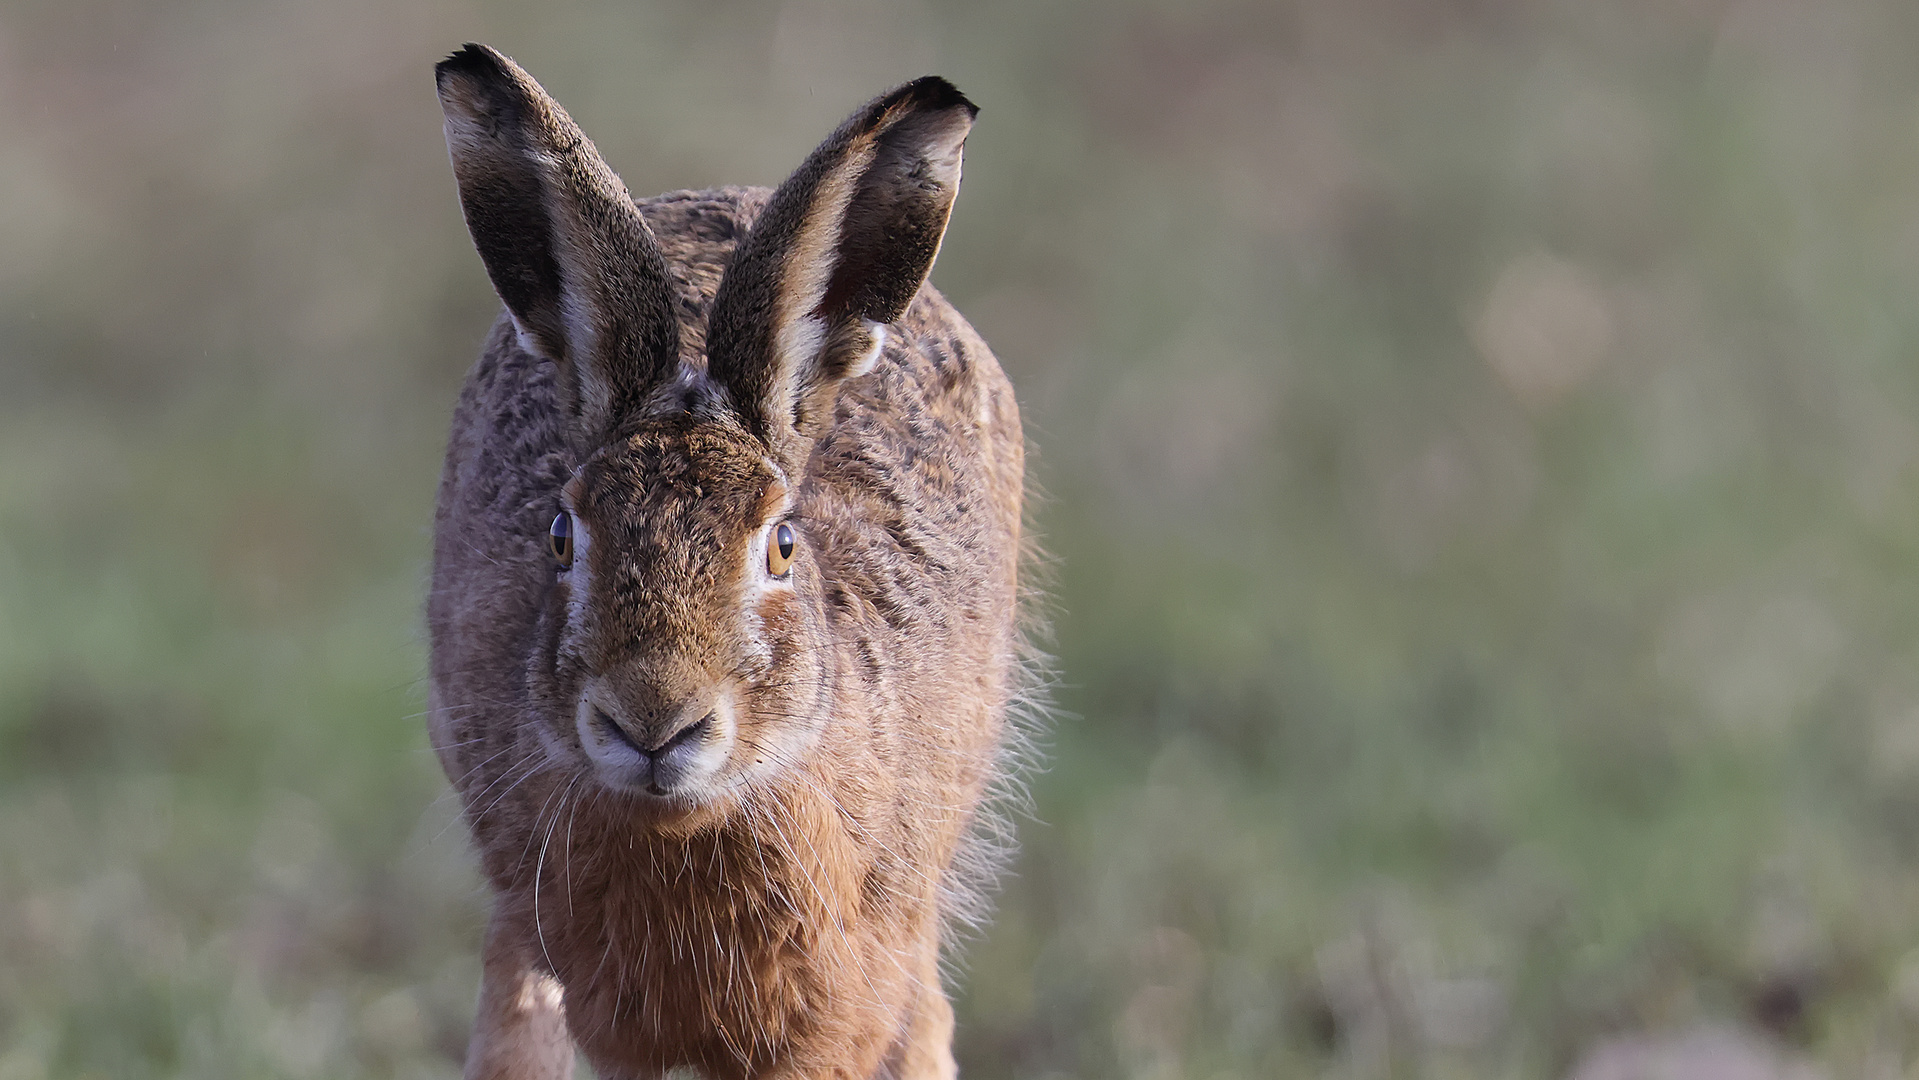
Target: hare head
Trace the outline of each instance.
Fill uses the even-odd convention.
[[[550,492],[552,587],[546,589],[526,671],[539,741],[554,764],[580,771],[662,821],[719,815],[760,781],[799,759],[824,722],[833,679],[825,606],[838,602],[827,571],[836,555],[795,499],[817,439],[831,425],[841,384],[867,372],[932,267],[960,180],[961,150],[976,109],[944,79],[922,78],[880,97],[844,123],[772,195],[709,298],[669,266],[644,215],[572,120],[522,69],[487,47],[470,45],[439,65],[438,88],[465,221],[524,349],[554,364],[572,473]]]

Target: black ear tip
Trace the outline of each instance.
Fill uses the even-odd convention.
[[[913,108],[935,111],[942,111],[958,108],[965,109],[969,118],[976,117],[979,110],[957,87],[943,77],[929,75],[909,83],[896,92],[899,101]]]
[[[497,78],[505,73],[504,59],[498,52],[483,44],[470,42],[435,65],[436,85],[443,85],[448,76],[465,76],[479,78]]]

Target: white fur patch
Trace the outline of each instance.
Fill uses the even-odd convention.
[[[776,341],[775,391],[778,395],[778,408],[774,415],[788,417],[789,422],[795,405],[794,394],[799,378],[813,366],[824,346],[827,328],[824,318],[810,315],[784,322],[778,329]]]
[[[854,378],[866,374],[872,370],[882,352],[887,339],[886,325],[869,320],[863,320],[865,327],[873,339],[867,351],[847,370],[847,378]]]
[[[573,548],[571,565],[560,573],[561,579],[567,582],[569,593],[567,600],[567,621],[569,637],[578,640],[586,633],[587,596],[591,587],[590,572],[587,565],[587,555],[591,546],[590,535],[579,516],[567,508],[570,517]]]
[[[517,343],[521,350],[533,356],[556,360],[557,358],[547,357],[535,338],[520,321],[517,315],[513,315],[509,309],[508,314],[513,324]]]
[[[462,96],[457,94],[442,98],[444,109],[443,127],[450,154],[457,169],[461,154],[474,155],[486,152],[492,145],[492,140],[487,136],[485,128],[472,104]]]
[[[591,299],[581,294],[571,273],[561,270],[560,311],[579,394],[580,414],[589,420],[606,417],[611,407],[609,386],[603,377],[597,355],[599,332],[594,314],[596,306]],[[593,267],[590,250],[575,242],[568,229],[555,228],[554,243],[562,254],[561,265]]]
[[[807,316],[789,321],[780,327],[776,344],[782,376],[789,377],[817,358],[824,345],[827,328],[824,318],[816,316]]]
[[[516,1005],[518,1011],[525,1013],[558,1011],[562,1007],[563,989],[558,981],[548,976],[533,976],[522,981]]]

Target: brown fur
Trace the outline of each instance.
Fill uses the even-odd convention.
[[[441,66],[450,144],[470,227],[506,307],[457,406],[438,503],[432,599],[432,733],[496,895],[467,1076],[556,1077],[571,1070],[568,1033],[604,1077],[654,1077],[688,1066],[709,1077],[952,1077],[952,1015],[938,976],[942,926],[964,886],[967,838],[1005,754],[1008,704],[1020,677],[1016,621],[1024,445],[1012,392],[990,350],[925,279],[958,182],[958,145],[974,112],[946,83],[921,79],[857,112],[778,192],[733,188],[631,201],[564,113],[509,60],[471,45]],[[768,579],[758,545],[780,519],[800,537],[790,578]],[[564,506],[581,543],[572,570],[557,569],[546,528]],[[880,329],[886,344],[866,375],[847,358]],[[663,779],[676,738],[691,766],[681,787]],[[818,319],[818,334],[790,331],[798,318]]]

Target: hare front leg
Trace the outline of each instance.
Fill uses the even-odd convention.
[[[749,1074],[752,1080],[957,1080],[957,1067],[951,1048],[954,1029],[954,1014],[939,982],[937,941],[928,942],[920,958],[899,970],[906,983],[905,1015],[870,1012],[848,1027],[839,1029],[826,1043],[792,1047],[770,1070]]]
[[[954,1031],[954,1013],[940,985],[937,940],[927,942],[919,958],[900,970],[908,983],[906,1012],[882,1036],[853,1041],[865,1051],[836,1061],[825,1070],[788,1064],[760,1080],[956,1080],[957,1068],[951,1047]],[[883,1045],[884,1051],[876,1058],[870,1055]]]
[[[942,989],[938,961],[938,944],[936,938],[929,942],[921,955],[918,974],[919,988],[913,1013],[902,1035],[904,1046],[897,1070],[899,1080],[955,1080],[957,1069],[951,1048],[954,1032],[954,1015],[949,1001]]]
[[[482,985],[464,1072],[464,1080],[567,1080],[572,1074],[575,1054],[565,1021],[562,988],[554,978],[534,968],[521,937],[496,910],[488,925],[483,955]]]

